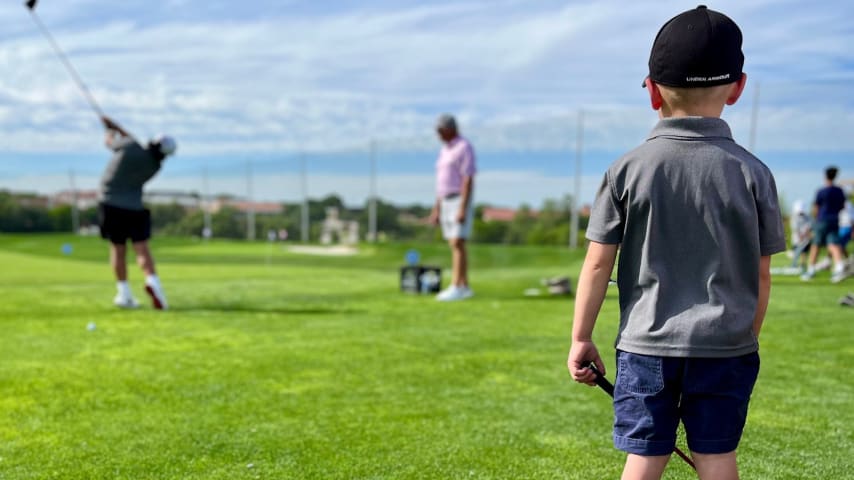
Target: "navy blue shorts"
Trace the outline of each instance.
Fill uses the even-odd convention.
[[[670,455],[675,448],[677,427],[680,421],[684,424],[689,450],[703,454],[720,454],[734,451],[738,446],[746,420],[749,400],[759,371],[759,353],[730,358],[683,358],[648,356],[618,351],[614,403],[615,416],[614,443],[617,449],[630,453],[645,456]]]
[[[817,221],[814,225],[814,242],[820,247],[830,244],[836,245],[840,245],[841,243],[839,236],[839,227],[838,223],[834,222]]]
[[[133,243],[147,241],[151,235],[151,220],[149,210],[130,210],[101,203],[99,206],[99,224],[101,237],[117,245],[123,245],[130,239]]]

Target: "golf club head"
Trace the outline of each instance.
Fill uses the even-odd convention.
[[[37,0],[28,0],[25,2],[25,6],[29,9],[32,10],[34,9],[37,2]]]

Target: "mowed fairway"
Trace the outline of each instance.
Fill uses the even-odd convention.
[[[114,286],[107,263],[107,246],[95,238],[0,235],[0,479],[562,479],[618,479],[624,457],[610,445],[611,406],[603,391],[571,383],[564,365],[569,341],[572,299],[521,296],[524,289],[539,286],[540,277],[567,274],[575,281],[583,254],[564,249],[473,246],[473,300],[452,305],[398,292],[397,270],[409,245],[364,246],[356,257],[334,258],[297,255],[262,244],[155,239],[153,246],[172,310],[121,311],[111,306]],[[835,301],[854,287],[854,279],[831,286],[826,271],[806,285],[794,277],[775,277],[772,301],[762,338],[762,368],[740,453],[743,479],[838,479],[851,477],[854,454],[854,341],[854,309],[840,307]],[[613,342],[617,321],[616,289],[611,289],[595,334],[613,379]],[[417,246],[425,262],[447,265],[448,250],[439,244]],[[665,479],[697,478],[674,456]],[[144,301],[139,270],[130,266],[134,294]],[[64,243],[74,245],[70,256],[61,252]]]

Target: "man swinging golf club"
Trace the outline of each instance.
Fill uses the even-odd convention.
[[[139,305],[132,295],[127,282],[126,249],[127,239],[131,240],[138,263],[145,274],[145,288],[156,309],[167,309],[167,302],[155,270],[154,261],[147,243],[151,231],[150,212],[144,208],[142,201],[142,186],[158,172],[164,159],[175,152],[176,143],[171,137],[162,135],[153,139],[144,147],[114,121],[105,115],[82,79],[36,12],[37,0],[27,0],[24,4],[36,24],[74,81],[80,92],[107,129],[106,144],[114,153],[102,177],[99,210],[99,221],[102,237],[111,242],[111,264],[117,280],[118,293],[114,300],[115,305],[124,308],[133,308]]]
[[[134,308],[138,305],[129,288],[126,262],[127,240],[131,241],[139,265],[145,275],[145,290],[151,298],[154,309],[167,309],[167,301],[155,269],[154,260],[148,246],[151,230],[150,213],[142,203],[143,187],[160,169],[165,158],[176,151],[176,142],[172,137],[164,135],[157,136],[143,146],[113,120],[105,116],[101,118],[106,129],[106,146],[114,152],[101,179],[99,218],[101,236],[110,242],[110,260],[117,282],[118,292],[113,303],[122,308]]]

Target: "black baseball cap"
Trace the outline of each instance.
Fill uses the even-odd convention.
[[[711,87],[735,82],[741,79],[744,60],[742,49],[742,34],[735,22],[722,13],[709,9],[703,4],[694,9],[684,12],[672,18],[659,31],[653,44],[649,60],[649,78],[656,83],[667,86],[685,88]]]

